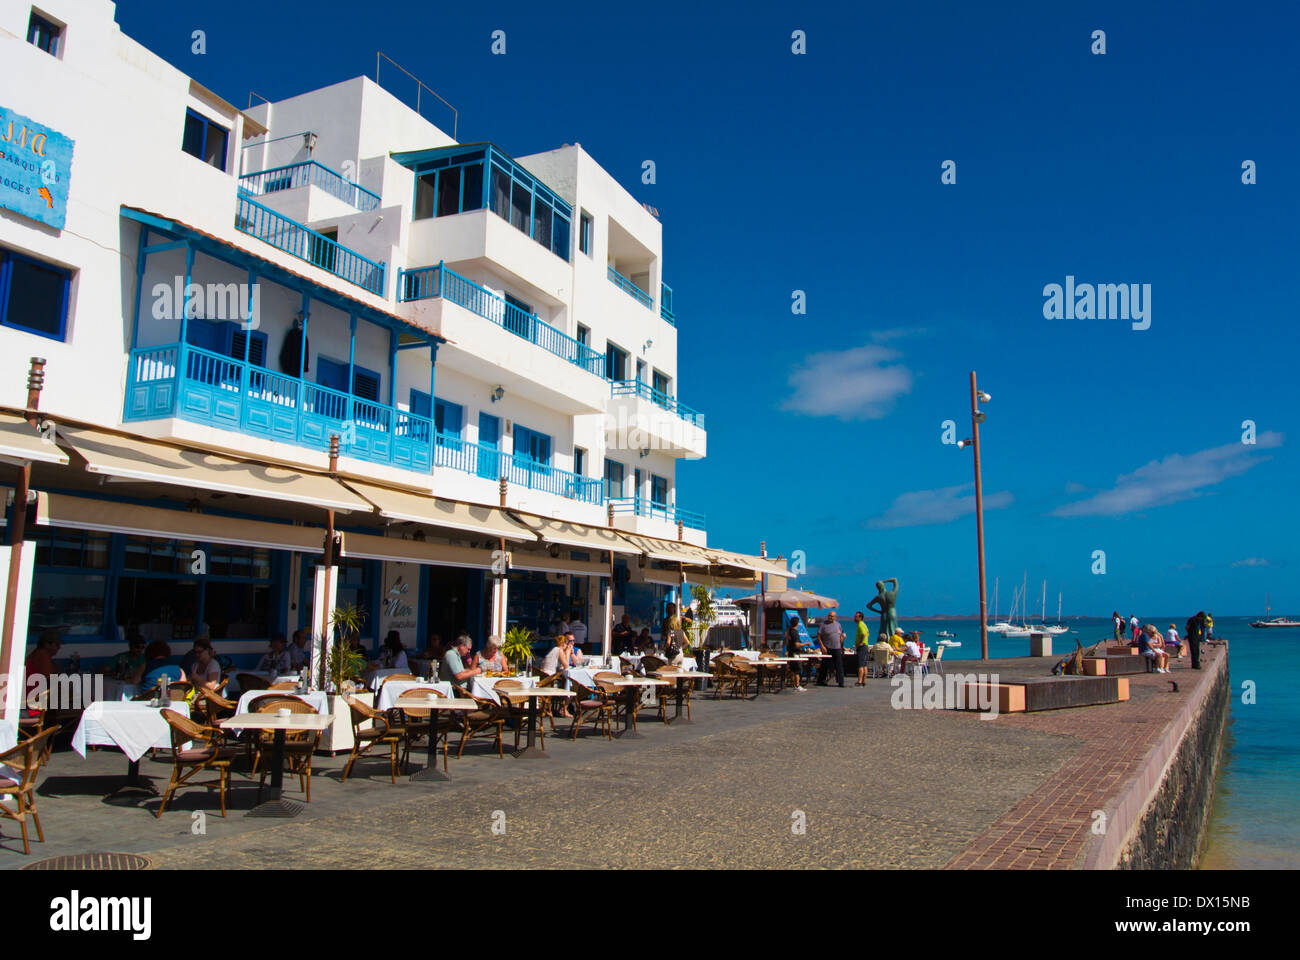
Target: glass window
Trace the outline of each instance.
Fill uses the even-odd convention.
[[[463,185],[461,210],[466,211],[481,209],[483,205],[483,164],[480,162],[462,167],[462,177]]]
[[[424,174],[417,178],[416,187],[414,218],[415,220],[431,218],[434,214],[434,204],[436,180],[436,172]]]
[[[195,580],[178,580],[170,578],[124,576],[118,580],[116,612],[119,625],[139,627],[142,634],[148,641],[159,640],[167,641],[192,639],[202,627],[196,622],[200,593],[200,583]],[[174,655],[184,654],[185,650],[172,650]]]
[[[593,244],[593,219],[591,215],[584,211],[580,215],[579,249],[582,253],[591,256]]]
[[[60,26],[38,14],[33,10],[30,15],[27,41],[51,55],[58,56],[58,43],[62,30]]]
[[[205,589],[204,618],[209,625],[212,639],[251,639],[270,636],[270,587],[266,585],[234,582],[207,582]]]
[[[654,505],[662,507],[667,505],[668,487],[668,483],[667,479],[656,475],[651,474],[651,500]]]
[[[567,262],[570,258],[570,222],[568,217],[556,210],[553,223],[552,234],[551,250]]]
[[[532,191],[516,180],[512,185],[510,222],[518,229],[527,234],[531,235]]]
[[[5,251],[0,251],[0,323],[55,340],[65,340],[70,276],[68,272],[47,264]]]
[[[525,459],[537,464],[550,464],[551,440],[550,436],[516,424],[515,429],[515,458],[520,459]]]
[[[452,167],[439,173],[437,207],[437,216],[449,216],[459,213],[461,181],[461,167]]]
[[[579,343],[585,346],[589,346],[590,334],[589,328],[580,324],[577,327],[577,339]]]
[[[585,475],[585,463],[586,451],[580,447],[575,447],[574,452],[574,473],[580,476]]]
[[[228,137],[228,130],[192,110],[187,110],[184,126],[182,150],[225,172]]]
[[[604,494],[606,498],[621,498],[623,494],[624,474],[624,464],[606,458],[605,465],[605,487]]]
[[[606,361],[606,378],[615,381],[622,381],[627,379],[627,363],[628,353],[607,340]]]
[[[494,213],[506,220],[510,220],[510,203],[511,177],[499,166],[493,165],[492,170],[492,208]]]
[[[536,241],[549,249],[551,246],[552,208],[539,199],[535,206],[533,237]]]

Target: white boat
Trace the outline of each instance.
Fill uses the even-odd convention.
[[[953,647],[959,647],[962,645],[959,641],[945,640],[939,640],[936,646]]]
[[[1270,611],[1269,598],[1266,594],[1266,611],[1265,618],[1251,623],[1251,627],[1260,629],[1281,628],[1293,628],[1300,627],[1300,621],[1294,620],[1284,617],[1267,617]]]
[[[954,633],[947,631],[938,631],[936,634],[937,637],[942,638],[951,638],[956,637]]]

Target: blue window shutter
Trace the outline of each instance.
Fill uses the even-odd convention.
[[[347,392],[347,377],[348,365],[322,356],[318,356],[317,383],[322,386],[341,392]]]
[[[379,402],[380,377],[378,373],[358,366],[354,366],[352,394],[357,397],[368,401]]]
[[[205,350],[218,353],[227,354],[227,348],[223,336],[223,330],[221,324],[202,318],[190,318],[187,322],[187,342],[192,346]]]
[[[434,402],[435,410],[435,421],[437,425],[438,432],[457,438],[461,436],[463,424],[463,407],[458,404],[435,398]]]
[[[429,394],[420,391],[412,388],[410,392],[410,412],[414,415],[427,418],[431,418],[431,398]]]

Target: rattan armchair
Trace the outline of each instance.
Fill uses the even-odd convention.
[[[405,740],[405,728],[392,721],[381,712],[350,696],[344,696],[349,709],[354,743],[347,763],[342,774],[340,782],[346,782],[356,760],[370,755],[375,748],[389,747],[391,778],[395,785],[399,759],[399,749],[403,747]],[[369,721],[372,725],[366,729],[362,726]]]
[[[497,682],[493,688],[499,699],[503,708],[508,711],[508,718],[514,721],[514,748],[517,753],[519,749],[521,734],[525,729],[528,721],[529,699],[526,694],[520,696],[519,691],[525,689],[520,681],[512,679],[502,679]],[[543,749],[545,749],[545,722],[538,724]]]
[[[199,786],[219,789],[222,817],[226,817],[226,810],[231,762],[237,749],[225,744],[225,731],[219,728],[200,724],[173,710],[161,709],[160,715],[170,728],[172,751],[173,770],[155,817],[160,818],[169,800],[178,788],[188,786]],[[200,781],[192,779],[204,771],[214,771],[219,775],[217,780]]]
[[[251,691],[268,689],[270,684],[266,679],[256,674],[244,672],[236,673],[236,678],[240,691],[245,693]]]
[[[19,822],[24,848],[24,854],[30,854],[26,817],[30,815],[36,828],[38,842],[44,842],[43,830],[35,807],[34,796],[35,780],[41,766],[49,753],[48,747],[62,727],[56,725],[29,734],[14,747],[0,754],[0,764],[8,768],[12,775],[7,777],[0,777],[0,797],[14,796],[15,810],[0,802],[0,816]]]
[[[468,712],[462,715],[462,735],[457,754],[459,760],[469,738],[484,733],[494,735],[499,757],[503,759],[503,740],[504,724],[509,711],[493,701],[475,696],[463,687],[452,685],[458,697],[472,699],[479,705],[477,710]]]
[[[611,722],[614,710],[614,701],[609,698],[603,690],[592,690],[579,682],[571,679],[570,688],[577,695],[573,702],[575,712],[571,729],[571,739],[576,740],[578,732],[582,724],[589,719],[599,728],[603,724],[607,739],[612,739]]]
[[[306,802],[310,802],[310,790],[312,771],[312,759],[319,744],[321,731],[298,730],[285,732],[283,749],[287,772],[300,778],[300,790],[304,793]],[[291,713],[304,714],[314,714],[318,712],[310,704],[296,697],[286,697],[263,696],[256,698],[253,713],[274,713],[281,709],[288,709]],[[273,755],[275,731],[258,731],[255,754],[251,773],[256,773],[261,768],[258,796],[260,800],[267,772],[266,766],[262,761],[269,761]]]
[[[405,691],[397,698],[396,707],[401,714],[405,731],[403,765],[408,764],[411,745],[426,736],[441,737],[443,745],[444,773],[447,768],[448,742],[451,732],[457,728],[454,717],[446,713],[439,716],[437,731],[432,731],[431,712],[426,699],[431,695],[441,698],[445,695],[432,686],[424,688],[415,688]],[[433,744],[436,750],[436,738]]]

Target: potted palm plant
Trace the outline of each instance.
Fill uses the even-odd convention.
[[[501,647],[502,652],[506,659],[513,664],[518,671],[522,673],[530,669],[533,655],[533,631],[519,626],[509,627]]]
[[[684,654],[691,655],[694,648],[701,646],[710,628],[716,619],[716,614],[713,603],[713,599],[707,587],[702,585],[695,585],[690,589],[694,600],[694,616],[691,622],[691,629],[688,644]]]

